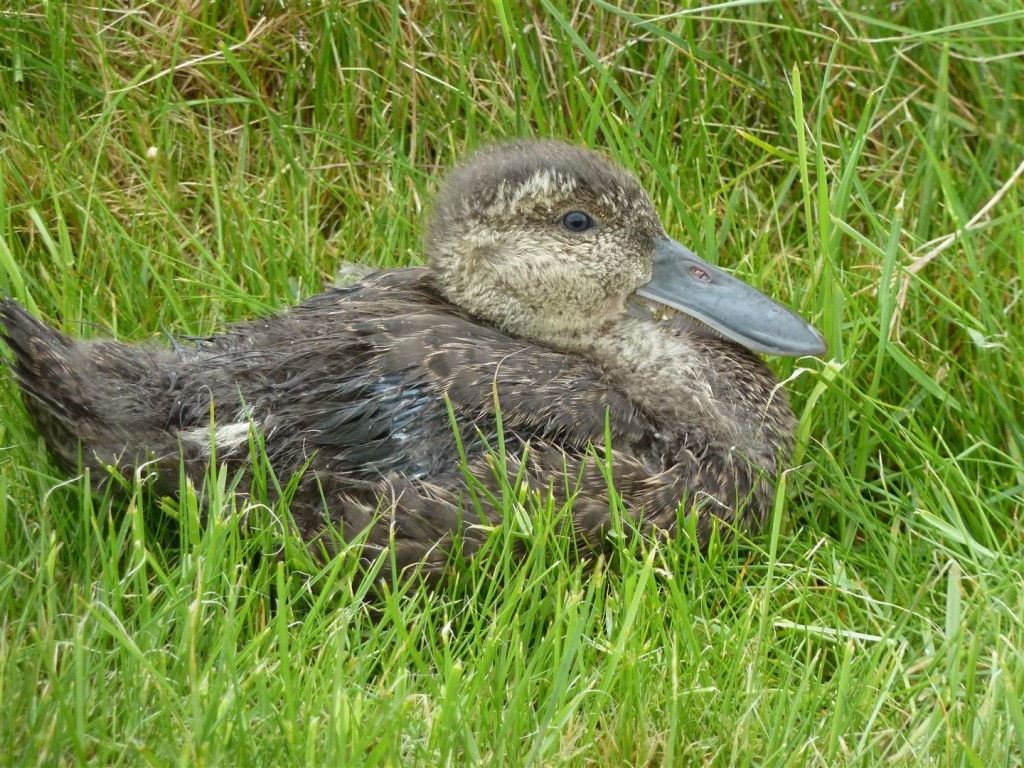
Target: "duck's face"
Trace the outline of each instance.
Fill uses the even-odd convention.
[[[497,146],[480,153],[451,174],[438,197],[426,245],[442,290],[453,303],[513,334],[558,346],[572,347],[600,333],[607,324],[623,315],[629,297],[635,294],[686,313],[753,350],[781,354],[811,354],[825,351],[819,334],[796,315],[749,286],[706,263],[667,236],[651,201],[634,177],[590,151],[558,142],[520,142]]]

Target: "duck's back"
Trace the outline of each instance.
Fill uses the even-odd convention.
[[[377,273],[357,285],[326,291],[276,317],[239,326],[181,353],[168,421],[197,444],[210,445],[209,417],[211,400],[216,411],[216,432],[229,449],[232,436],[247,434],[249,422],[258,428],[276,465],[296,469],[312,457],[317,470],[335,472],[362,483],[397,473],[409,479],[435,480],[457,470],[456,438],[451,419],[454,414],[465,449],[472,455],[497,438],[496,399],[501,411],[503,430],[509,440],[542,439],[582,450],[591,441],[603,441],[608,413],[614,436],[630,443],[645,440],[654,427],[628,399],[603,380],[600,371],[584,360],[515,338],[481,324],[440,297],[427,270],[407,269]]]

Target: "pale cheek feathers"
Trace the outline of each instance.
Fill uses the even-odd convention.
[[[616,253],[617,258],[613,260],[597,259],[603,268],[600,273],[601,281],[608,291],[617,293],[625,290],[630,292],[648,281],[651,277],[653,253],[653,237],[639,238],[634,234],[621,230],[600,233],[601,242],[597,246],[603,251]]]
[[[566,310],[577,311],[600,300],[605,292],[601,275],[596,274],[592,264],[594,246],[567,248],[537,235],[523,235],[506,244],[492,264],[496,286],[503,292],[518,296],[524,304],[536,310],[559,314]]]
[[[506,314],[502,307],[514,298],[519,306],[561,317],[568,312],[579,314],[581,320],[588,316],[608,314],[607,299],[630,293],[650,278],[650,265],[644,254],[644,245],[624,231],[607,230],[572,242],[544,227],[497,234],[493,228],[479,228],[468,234],[467,241],[472,241],[473,258],[463,260],[456,273],[449,272],[450,285],[457,290],[459,303],[480,315]],[[608,252],[615,254],[615,258],[609,259]]]

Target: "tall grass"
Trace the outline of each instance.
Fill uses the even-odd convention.
[[[829,338],[828,360],[772,360],[800,415],[796,468],[785,475],[771,530],[701,555],[683,541],[583,571],[566,553],[557,508],[534,498],[529,532],[510,521],[485,554],[443,592],[365,594],[346,557],[319,564],[280,532],[278,510],[239,509],[225,476],[172,502],[132,487],[125,498],[94,497],[51,465],[7,377],[0,417],[0,761],[5,764],[682,765],[1019,765],[1024,743],[1024,580],[1021,575],[1024,457],[1024,225],[1024,12],[1014,0],[948,0],[934,3],[728,2],[710,5],[580,3],[271,3],[65,4],[13,0],[0,11],[0,288],[74,334],[157,341],[161,333],[201,334],[318,292],[345,261],[385,267],[419,262],[424,216],[437,175],[472,148],[506,136],[553,136],[604,149],[639,174],[675,236],[812,318]],[[525,560],[512,559],[513,542],[526,542]],[[218,512],[200,523],[200,504]]]

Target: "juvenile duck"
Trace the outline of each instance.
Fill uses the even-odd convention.
[[[799,316],[693,254],[666,234],[652,203],[633,176],[587,150],[550,141],[517,141],[484,150],[449,175],[438,196],[425,244],[430,266],[375,272],[353,286],[332,288],[273,317],[240,324],[208,339],[172,349],[102,340],[77,341],[36,320],[10,298],[0,303],[0,319],[25,403],[52,452],[69,471],[84,465],[100,485],[111,467],[126,476],[142,471],[170,493],[178,489],[180,468],[201,484],[212,457],[238,470],[250,466],[250,433],[261,436],[268,459],[282,481],[303,472],[289,510],[303,536],[313,542],[330,526],[349,539],[365,531],[368,556],[389,547],[399,568],[422,563],[428,572],[441,572],[456,541],[469,558],[502,514],[480,493],[480,512],[471,503],[447,407],[453,410],[471,474],[489,488],[497,487],[495,397],[500,405],[508,473],[564,502],[571,496],[575,533],[582,546],[601,548],[611,525],[607,483],[600,464],[611,465],[615,488],[641,531],[671,533],[687,514],[695,515],[699,534],[705,542],[715,521],[762,525],[771,506],[773,479],[785,464],[794,420],[782,387],[755,353],[802,355],[824,353],[822,337]],[[664,322],[635,306],[637,298],[684,313]],[[606,428],[611,433],[611,456],[605,454]]]

